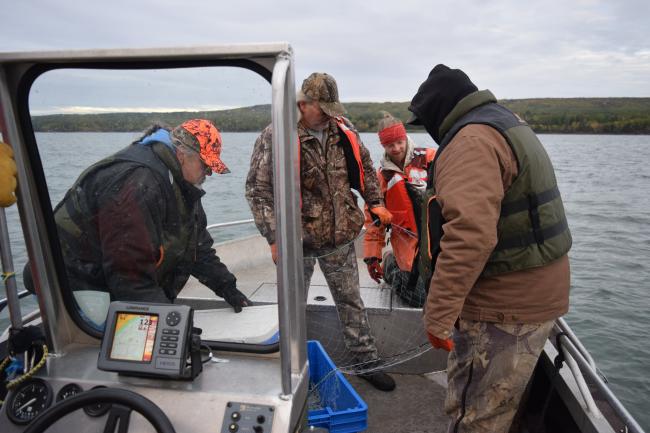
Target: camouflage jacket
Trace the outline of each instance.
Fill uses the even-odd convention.
[[[350,241],[357,236],[364,224],[364,216],[351,189],[341,135],[335,119],[331,118],[325,146],[312,136],[302,124],[298,122],[298,134],[301,145],[300,167],[301,177],[303,245],[306,249],[317,249],[338,246]],[[246,183],[246,197],[250,206],[258,229],[271,245],[275,242],[275,219],[273,197],[272,148],[272,128],[268,125],[257,140],[252,154],[250,168]],[[383,198],[369,152],[358,138],[365,179],[363,197],[370,207],[384,206]],[[352,124],[345,118],[346,124],[353,129]]]

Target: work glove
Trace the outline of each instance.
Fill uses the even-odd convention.
[[[435,336],[428,332],[427,333],[428,339],[433,347],[437,349],[443,349],[449,352],[453,349],[454,345],[452,340],[449,338],[443,340]]]
[[[13,156],[13,151],[11,147],[5,143],[0,142],[0,207],[8,207],[14,204],[16,201],[15,191],[17,183],[16,179],[17,169]]]
[[[380,263],[381,259],[374,257],[368,257],[363,260],[367,264],[368,272],[371,278],[378,283],[380,283],[384,276],[382,267]]]
[[[227,303],[233,307],[235,313],[239,313],[242,311],[242,307],[248,306],[252,306],[254,304],[246,296],[235,287],[231,287],[224,290],[222,296]]]
[[[391,223],[392,219],[392,214],[384,207],[379,206],[381,207],[375,207],[370,209],[370,212],[378,217],[382,225],[387,226]]]
[[[274,242],[273,244],[270,244],[270,246],[272,257],[273,262],[277,264],[277,246]]]

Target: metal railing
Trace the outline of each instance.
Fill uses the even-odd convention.
[[[220,229],[222,228],[249,224],[254,223],[254,219],[248,219],[244,220],[240,220],[214,224],[208,225],[206,228],[208,231],[214,229]]]
[[[569,338],[592,368],[597,371],[597,368],[595,362],[587,350],[563,318],[559,318],[555,321],[560,330],[569,336]]]
[[[568,366],[574,377],[589,412],[596,418],[602,418],[603,416],[597,406],[586,382],[583,374],[585,374],[588,378],[608,402],[615,413],[625,425],[628,432],[633,433],[646,433],[613,393],[599,373],[594,361],[586,349],[572,331],[566,322],[561,318],[556,321],[555,329],[560,333],[558,340],[559,346],[557,349],[563,354]]]
[[[6,291],[5,305],[9,305],[9,313],[11,325],[14,329],[19,329],[22,327],[21,316],[21,312],[15,275],[11,250],[6,216],[4,208],[0,207],[0,247],[1,269]]]
[[[2,298],[4,299],[0,299],[0,312],[1,312],[6,308],[9,303],[9,302],[8,298]],[[21,299],[28,296],[32,294],[32,293],[27,290],[24,290],[17,293],[17,299]]]

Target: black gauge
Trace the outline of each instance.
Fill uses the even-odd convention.
[[[98,403],[87,406],[83,408],[84,412],[89,416],[94,417],[98,417],[102,416],[108,412],[111,408],[111,403]],[[90,389],[107,388],[104,386],[97,386]]]
[[[53,392],[51,386],[43,380],[38,378],[32,378],[18,385],[12,393],[7,402],[7,415],[10,420],[17,424],[27,424],[48,408],[52,404],[53,396]]]
[[[61,388],[58,392],[56,396],[56,402],[58,402],[72,397],[84,391],[80,386],[74,383],[69,383]]]

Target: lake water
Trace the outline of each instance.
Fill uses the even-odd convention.
[[[650,136],[548,135],[542,135],[542,140],[554,164],[574,241],[570,254],[572,274],[571,307],[566,319],[595,359],[598,366],[607,377],[613,390],[643,427],[650,428],[650,306]],[[52,202],[57,203],[81,171],[92,163],[124,146],[138,136],[132,133],[46,133],[36,135]],[[244,184],[251,152],[257,133],[224,133],[224,160],[231,170],[232,174],[212,177],[205,182],[206,195],[204,201],[209,223],[214,223],[253,218],[244,197]],[[21,270],[27,260],[16,205],[7,210],[15,268]],[[255,232],[254,227],[225,229],[223,233],[215,233],[216,242]],[[363,141],[371,151],[374,161],[378,161],[381,151],[376,134],[362,134]],[[433,145],[431,139],[425,134],[411,134],[419,146]],[[35,307],[34,299],[24,299],[21,304],[24,312]],[[6,310],[0,314],[0,328],[8,325]],[[22,288],[22,278],[18,274],[18,284]],[[0,296],[4,298],[4,285],[0,290]]]

